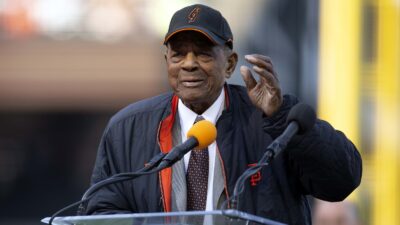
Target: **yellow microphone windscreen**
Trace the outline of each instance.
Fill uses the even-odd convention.
[[[187,138],[194,137],[197,139],[199,144],[196,148],[198,149],[202,149],[207,148],[207,146],[211,144],[216,138],[217,134],[217,130],[215,126],[210,122],[206,120],[201,120],[193,125],[189,130],[187,134]]]

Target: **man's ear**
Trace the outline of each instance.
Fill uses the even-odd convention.
[[[230,78],[234,71],[236,67],[238,60],[238,56],[236,52],[232,51],[229,54],[227,61],[226,74],[226,78]]]
[[[166,64],[167,62],[167,58],[168,50],[168,46],[166,46],[164,53],[164,57]]]

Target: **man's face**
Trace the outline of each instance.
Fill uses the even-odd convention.
[[[172,37],[167,46],[166,58],[169,80],[169,82],[175,93],[183,102],[187,106],[198,113],[207,109],[216,99],[219,95],[223,87],[226,78],[229,78],[231,72],[229,68],[228,56],[224,51],[224,47],[215,45],[205,36],[199,32],[191,31],[185,31],[179,33]]]

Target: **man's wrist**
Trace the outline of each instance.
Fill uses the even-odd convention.
[[[270,116],[269,116],[264,113],[263,116],[263,125],[264,131],[268,133],[271,137],[275,138],[282,133],[286,126],[286,119],[289,112],[292,107],[298,103],[298,98],[292,95],[284,95],[282,98],[282,102],[278,109]]]

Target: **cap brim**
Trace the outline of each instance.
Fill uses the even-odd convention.
[[[171,38],[171,37],[178,33],[185,31],[195,31],[200,33],[207,37],[210,41],[217,45],[223,45],[228,41],[226,41],[204,28],[195,26],[184,26],[174,31],[167,34],[164,40],[164,46]]]

